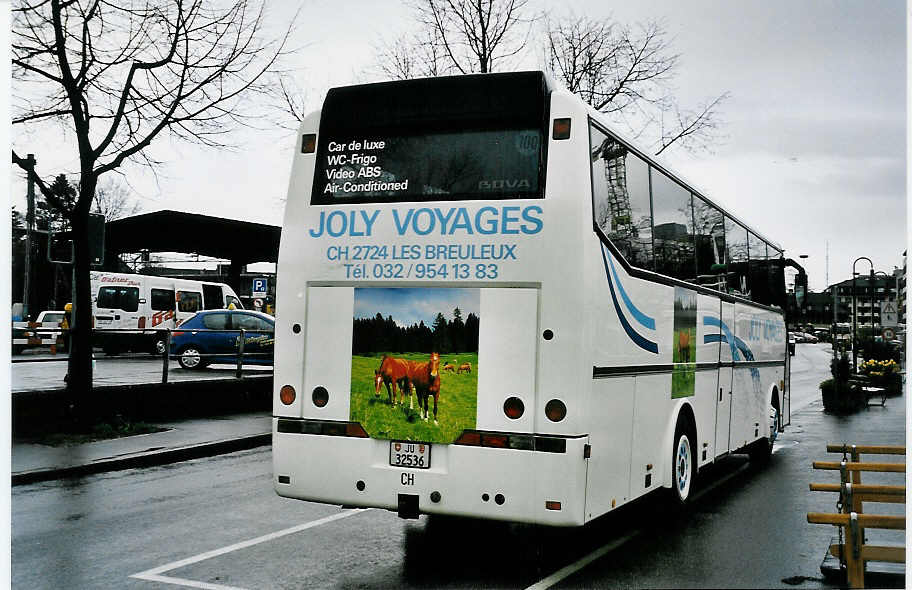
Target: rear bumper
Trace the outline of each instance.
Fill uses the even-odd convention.
[[[587,465],[583,452],[588,437],[568,438],[566,452],[560,453],[440,444],[431,446],[431,469],[409,469],[389,466],[389,440],[277,432],[277,419],[273,418],[273,458],[275,491],[281,496],[333,504],[399,510],[400,495],[417,497],[419,513],[464,516],[557,526],[576,526],[584,524],[586,471]],[[561,510],[546,509],[546,502],[560,502]]]

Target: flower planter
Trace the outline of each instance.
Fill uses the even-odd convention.
[[[821,383],[820,386],[824,408],[827,412],[840,414],[854,412],[866,405],[866,398],[862,391],[857,387],[847,384],[837,384],[834,380],[830,379]]]

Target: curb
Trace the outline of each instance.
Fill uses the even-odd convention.
[[[271,432],[248,436],[148,452],[132,456],[102,460],[87,464],[56,468],[30,470],[11,474],[11,485],[14,486],[73,477],[80,477],[99,473],[145,467],[156,466],[250,449],[271,444]]]

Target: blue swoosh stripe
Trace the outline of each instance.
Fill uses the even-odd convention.
[[[749,346],[741,339],[732,335],[730,330],[726,324],[719,319],[711,316],[703,316],[703,322],[705,326],[719,327],[722,333],[719,335],[704,335],[704,344],[715,341],[728,342],[733,360],[740,360],[739,352],[743,354],[745,360],[750,361],[754,360],[753,354]]]
[[[608,265],[603,246],[602,253],[606,271],[606,275],[611,293],[614,306],[618,317],[625,331],[630,339],[641,348],[653,353],[658,354],[658,348],[657,344],[645,338],[634,330],[630,325],[624,316],[618,303],[613,284],[609,270]]]
[[[613,263],[610,256],[606,257],[611,267],[611,272],[617,285],[625,305],[633,317],[643,326],[651,330],[655,330],[655,320],[638,310],[629,298],[620,281],[615,270]],[[602,245],[603,253],[603,257],[605,256],[604,251],[604,245]]]

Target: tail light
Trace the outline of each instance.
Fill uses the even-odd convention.
[[[138,328],[140,329],[144,329],[146,324],[146,320],[145,316],[141,316],[138,321]]]
[[[182,331],[173,331],[172,333],[172,337],[184,335],[183,334],[186,332]]]
[[[555,453],[566,453],[566,439],[557,437],[543,436],[537,436],[529,434],[515,434],[484,432],[471,430],[466,430],[454,441],[454,445],[469,446],[478,446],[503,449],[537,451]]]
[[[547,510],[551,510],[560,511],[561,509],[561,502],[557,501],[546,501],[545,506]]]
[[[558,140],[570,139],[571,123],[571,118],[556,118],[553,122],[553,139]]]
[[[346,436],[353,437],[364,438],[368,438],[369,435],[361,425],[360,423],[354,422],[350,422],[346,424]]]
[[[325,388],[321,386],[317,386],[312,393],[312,400],[315,406],[321,408],[327,405],[329,396],[328,392]]]
[[[344,422],[312,420],[278,419],[277,430],[280,433],[303,434],[310,434],[330,436],[339,436],[359,438],[369,438],[368,434],[361,424],[356,422]]]
[[[503,409],[506,416],[509,418],[514,420],[520,418],[524,412],[524,405],[521,399],[517,397],[509,397],[504,403]]]
[[[296,392],[293,386],[289,385],[284,385],[280,390],[280,399],[283,404],[288,405],[292,404],[296,398]]]
[[[560,422],[566,415],[567,409],[565,404],[560,399],[552,399],[546,404],[545,411],[547,418],[553,422]]]

